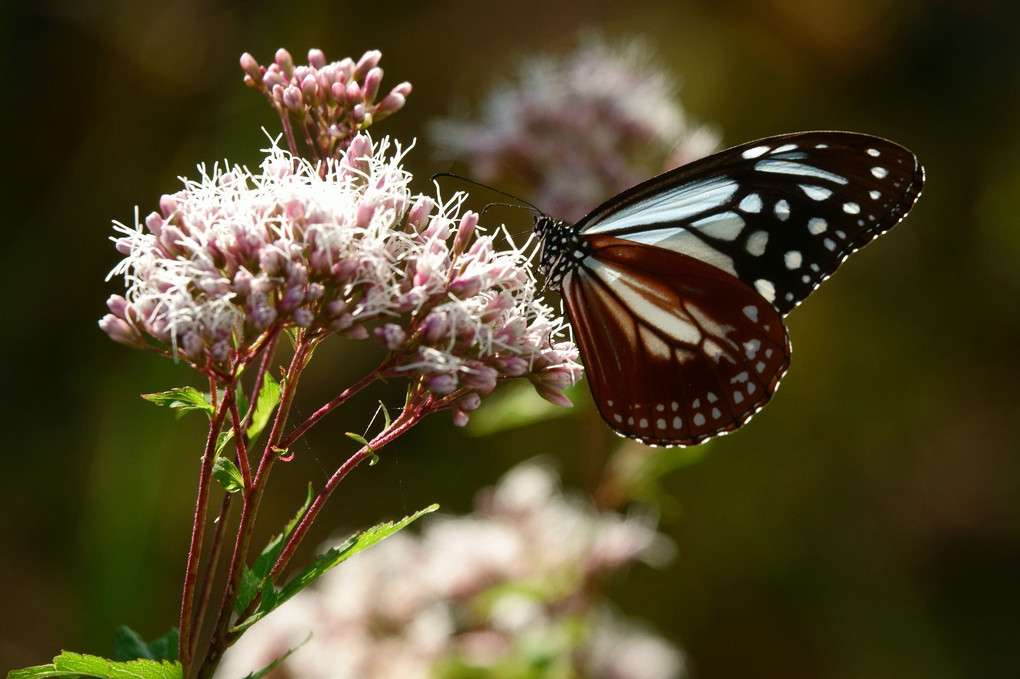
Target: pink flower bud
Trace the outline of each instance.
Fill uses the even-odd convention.
[[[303,108],[303,98],[301,90],[297,87],[293,86],[289,86],[284,89],[283,93],[282,102],[287,109],[293,112],[300,112]]]
[[[451,393],[457,389],[458,385],[457,378],[451,374],[443,373],[445,374],[433,375],[425,380],[425,387],[434,394],[439,396],[443,396]]]
[[[382,345],[391,351],[399,349],[403,345],[406,340],[406,333],[402,327],[396,324],[389,323],[380,328],[375,328],[374,333]]]
[[[244,52],[240,59],[240,65],[245,74],[249,77],[256,83],[261,82],[262,78],[262,70],[256,59],[250,54],[250,53]]]
[[[286,49],[281,48],[277,50],[275,57],[275,63],[280,67],[281,71],[289,77],[292,74],[294,66],[293,58]]]
[[[478,214],[473,212],[466,212],[462,217],[458,227],[452,248],[452,253],[454,257],[463,252],[474,235],[475,229],[478,223]]]
[[[425,226],[432,211],[435,207],[435,202],[430,198],[421,194],[408,213],[407,222],[408,229],[419,233]]]
[[[127,308],[128,304],[126,299],[120,295],[111,295],[107,301],[107,307],[113,315],[120,319],[127,319]]]
[[[466,411],[473,411],[480,407],[482,400],[480,395],[476,392],[469,392],[457,400],[457,403],[456,407]]]
[[[310,66],[317,69],[323,69],[326,65],[326,58],[322,50],[317,48],[311,48],[308,53],[308,61]]]
[[[214,343],[209,350],[209,357],[212,362],[220,364],[225,363],[229,360],[231,352],[229,343],[225,340],[221,340]]]
[[[146,344],[138,332],[128,323],[124,320],[112,314],[106,314],[99,322],[99,327],[113,340],[119,343],[135,348],[145,348]]]
[[[380,50],[371,50],[365,52],[356,64],[353,75],[355,79],[360,80],[365,77],[369,70],[377,66],[382,56]]]
[[[495,388],[499,374],[497,370],[491,367],[484,365],[474,365],[470,371],[462,374],[461,379],[461,383],[465,386],[487,393],[491,391]]]
[[[463,427],[469,422],[469,414],[463,410],[455,407],[451,409],[453,422],[454,426]]]
[[[314,313],[306,307],[302,307],[293,312],[292,317],[294,323],[300,327],[306,328],[311,326],[315,318]]]
[[[369,70],[364,79],[362,96],[364,101],[369,102],[374,101],[378,93],[383,76],[383,70],[378,67],[374,67]]]

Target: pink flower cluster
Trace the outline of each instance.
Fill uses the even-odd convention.
[[[421,379],[433,395],[453,398],[455,421],[461,424],[500,378],[528,377],[544,397],[563,406],[569,404],[562,391],[581,376],[574,344],[556,341],[564,323],[541,300],[523,250],[496,250],[492,236],[481,234],[475,213],[459,214],[463,195],[444,201],[410,193],[401,150],[386,139],[375,145],[367,135],[359,134],[337,161],[313,164],[271,147],[258,173],[241,168],[203,170],[200,180],[186,180],[183,190],[161,198],[160,209],[132,227],[115,224],[117,249],[126,256],[110,275],[123,274],[127,291],[108,300],[110,312],[99,324],[114,340],[144,348],[153,340],[196,366],[226,369],[263,334],[279,328],[300,328],[314,336],[376,337],[390,353],[383,374]]]
[[[654,67],[646,49],[638,42],[612,47],[597,39],[590,39],[574,52],[561,58],[535,57],[522,64],[516,81],[492,90],[474,117],[442,119],[432,126],[432,135],[445,155],[467,161],[473,177],[524,196],[549,214],[574,222],[604,200],[645,179],[712,152],[718,143],[718,136],[707,128],[690,124],[676,97],[677,86],[661,69]]]
[[[380,98],[383,71],[378,65],[382,53],[376,50],[368,51],[356,62],[349,58],[327,64],[324,53],[317,49],[309,50],[308,65],[295,65],[289,51],[280,48],[275,55],[275,62],[267,67],[261,66],[252,55],[245,53],[240,62],[245,75],[245,83],[263,93],[281,117],[289,140],[293,141],[293,131],[299,130],[310,151],[319,159],[334,157],[346,148],[358,132],[401,109],[412,89],[410,83],[402,82]]]
[[[683,675],[683,655],[663,639],[610,612],[604,600],[595,594],[599,579],[635,561],[668,558],[671,545],[655,531],[654,521],[598,512],[580,498],[563,494],[555,474],[543,464],[527,463],[509,472],[497,487],[480,492],[473,515],[428,519],[420,538],[402,531],[340,566],[249,631],[227,655],[220,671],[226,676],[242,676],[265,665],[313,636],[281,666],[294,679],[362,679],[445,676],[532,676],[520,669],[540,657],[546,670],[533,676],[582,676],[592,679],[672,679]],[[464,674],[449,671],[461,667]]]

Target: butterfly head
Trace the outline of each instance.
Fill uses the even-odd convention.
[[[548,287],[559,292],[564,277],[571,269],[576,267],[578,262],[590,253],[590,248],[578,232],[576,226],[560,220],[556,220],[544,214],[535,216],[534,231],[542,244],[539,269],[546,278]]]

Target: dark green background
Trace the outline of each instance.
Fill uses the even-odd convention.
[[[1020,30],[1013,2],[889,0],[764,0],[512,2],[124,2],[6,3],[2,11],[4,194],[3,451],[0,481],[0,670],[47,661],[62,648],[106,654],[119,622],[154,638],[175,622],[202,435],[199,418],[180,423],[136,396],[193,380],[184,367],[113,344],[95,327],[107,296],[120,288],[102,280],[118,258],[108,238],[111,218],[129,222],[136,203],[144,215],[199,162],[221,159],[256,164],[274,118],[257,94],[242,85],[237,59],[246,50],[265,63],[284,45],[299,59],[314,45],[332,59],[381,48],[389,86],[406,79],[416,87],[405,110],[373,131],[422,138],[424,121],[476,99],[493,78],[509,75],[521,54],[569,48],[586,27],[608,36],[644,35],[684,82],[683,101],[693,116],[721,126],[727,144],[800,129],[849,129],[891,137],[916,151],[929,170],[925,194],[907,222],[859,256],[789,319],[795,352],[792,369],[769,408],[741,432],[717,441],[702,462],[673,473],[665,482],[680,508],[663,525],[679,546],[676,562],[664,571],[636,567],[609,587],[623,611],[649,620],[686,651],[697,677],[893,677],[963,678],[1020,676],[1020,227]],[[571,483],[584,483],[586,460],[617,445],[608,429],[591,448],[584,415],[488,438],[469,438],[440,414],[388,450],[377,467],[359,470],[338,493],[317,536],[401,515],[437,500],[449,511],[467,511],[474,491],[536,452],[555,456]],[[375,398],[394,399],[394,391],[377,393],[314,432],[294,463],[279,466],[267,508],[277,526],[302,498],[305,478],[321,482],[352,445],[341,433],[363,430]],[[303,413],[354,377],[371,344],[347,343],[319,356],[304,388]],[[423,138],[407,160],[421,191],[438,166]]]

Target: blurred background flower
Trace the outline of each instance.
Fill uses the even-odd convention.
[[[683,656],[671,643],[615,613],[600,593],[601,583],[620,569],[639,560],[662,564],[673,546],[656,532],[653,519],[599,512],[577,494],[565,494],[549,464],[530,462],[516,466],[494,487],[480,490],[472,515],[442,517],[427,524],[420,538],[403,531],[337,568],[254,627],[229,653],[219,671],[222,676],[240,677],[265,666],[312,637],[275,672],[299,679],[349,679],[509,677],[585,677],[591,679],[674,679],[682,676]]]
[[[94,326],[115,286],[102,280],[119,258],[107,240],[110,218],[132,223],[131,206],[180,188],[178,177],[223,157],[254,168],[278,116],[240,79],[239,54],[268,64],[281,44],[302,55],[313,45],[330,55],[383,51],[386,89],[407,80],[415,87],[404,108],[372,129],[402,140],[421,139],[405,160],[423,193],[433,171],[465,171],[466,164],[435,160],[422,135],[428,120],[469,110],[497,82],[509,82],[529,53],[567,59],[584,27],[596,29],[611,47],[623,36],[640,35],[655,62],[675,75],[689,121],[708,121],[724,134],[721,146],[788,131],[830,127],[891,137],[916,151],[928,169],[929,185],[911,218],[848,265],[789,319],[796,353],[792,369],[766,412],[740,431],[699,450],[646,458],[679,468],[661,482],[675,503],[658,528],[677,544],[677,558],[660,572],[638,563],[604,590],[628,618],[647,619],[662,637],[681,647],[693,672],[708,677],[820,678],[918,676],[946,679],[1020,675],[1020,583],[1020,358],[1020,268],[1019,128],[1020,8],[1010,3],[903,0],[568,1],[479,4],[460,0],[386,8],[310,0],[298,12],[253,3],[14,1],[2,9],[4,63],[18,78],[7,118],[3,269],[14,286],[2,349],[6,364],[4,471],[0,476],[0,669],[49,661],[58,648],[109,653],[113,628],[124,622],[153,639],[175,621],[194,494],[200,421],[172,420],[136,396],[180,385],[191,376],[182,366],[113,343]],[[325,539],[331,527],[364,527],[437,501],[450,513],[468,513],[475,493],[539,451],[556,457],[566,486],[592,488],[603,460],[620,443],[591,412],[580,384],[577,413],[479,439],[434,417],[349,480],[359,491],[329,504],[311,544]],[[309,476],[325,480],[381,401],[400,406],[403,387],[395,382],[352,402],[350,413],[309,433],[307,453],[280,467],[277,492],[263,501],[267,530],[291,517]],[[335,368],[306,373],[304,413],[341,382],[351,382],[385,350],[375,342],[345,342],[316,354]],[[515,238],[530,231],[530,216],[500,212]]]

